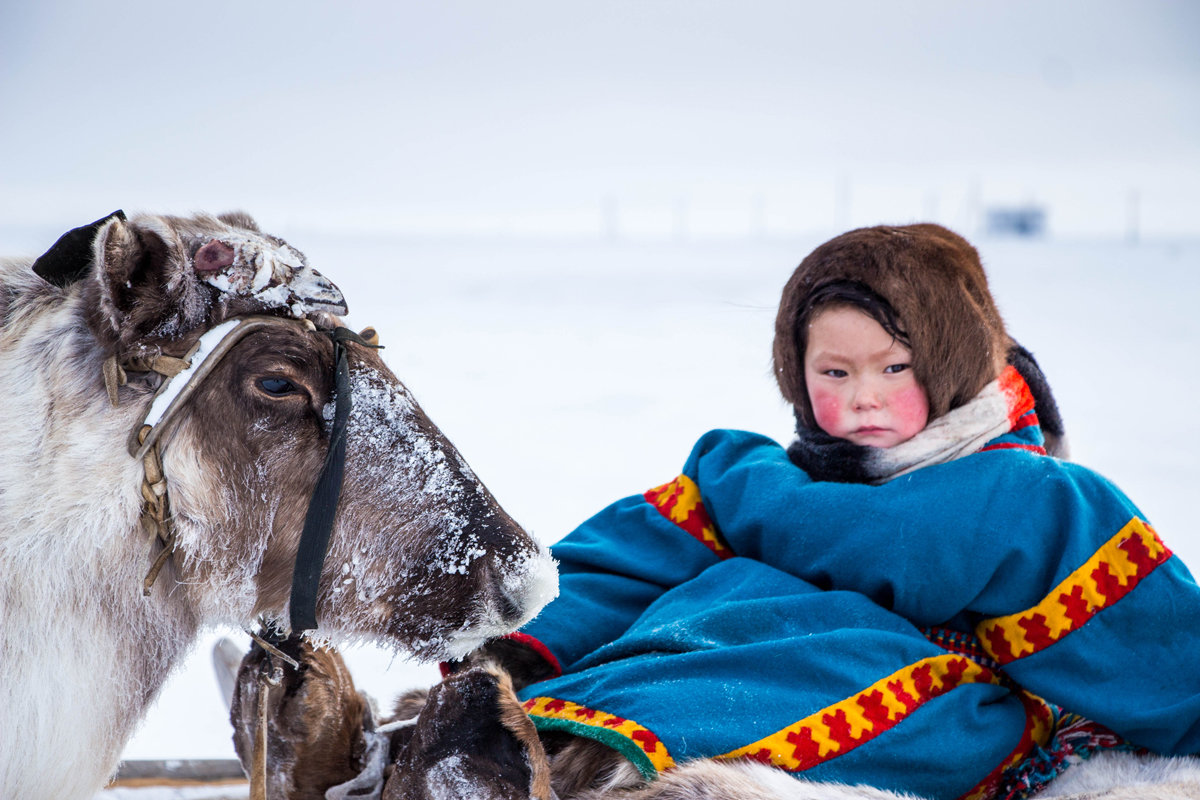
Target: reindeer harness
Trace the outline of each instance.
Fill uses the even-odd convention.
[[[320,329],[310,320],[257,315],[227,320],[203,334],[179,370],[179,360],[161,357],[147,366],[165,377],[142,423],[135,428],[128,444],[130,454],[144,463],[143,501],[143,527],[163,544],[144,581],[143,591],[147,594],[174,547],[176,535],[171,521],[160,452],[161,440],[194,393],[222,359],[244,336],[273,326],[330,336],[334,345],[335,410],[328,452],[309,504],[295,562],[290,604],[291,630],[296,633],[317,628],[316,607],[319,579],[331,536],[343,478],[346,449],[346,430],[352,405],[346,342],[351,341],[370,347],[379,346],[344,327]],[[117,365],[105,368],[106,384],[112,374],[119,380],[125,369]],[[110,398],[115,395],[115,387],[109,385]]]
[[[344,327],[318,328],[312,319],[254,315],[227,320],[205,332],[184,359],[161,355],[118,361],[114,355],[104,362],[103,374],[111,404],[118,405],[118,387],[126,383],[127,371],[158,373],[163,379],[142,422],[132,431],[128,443],[129,454],[143,463],[144,475],[141,491],[143,500],[142,525],[153,542],[161,542],[162,548],[153,561],[142,585],[147,596],[161,569],[174,550],[176,540],[161,457],[163,438],[191,397],[227,353],[248,334],[271,327],[282,327],[331,337],[334,347],[335,412],[326,459],[311,497],[295,562],[289,607],[291,631],[296,634],[317,628],[316,605],[320,575],[330,540],[344,472],[347,427],[352,404],[346,341],[369,347],[379,347],[370,328],[359,335]],[[66,286],[82,278],[92,260],[92,243],[101,227],[113,218],[125,219],[124,212],[118,211],[96,222],[67,232],[32,266],[35,272],[57,286]]]
[[[127,372],[155,373],[162,379],[143,419],[132,431],[127,444],[129,454],[143,463],[141,524],[155,548],[162,544],[143,581],[143,593],[147,595],[175,548],[176,538],[161,455],[164,438],[199,387],[237,343],[253,332],[280,327],[303,333],[329,336],[334,346],[334,415],[328,451],[311,497],[295,561],[289,607],[292,638],[317,627],[316,606],[320,577],[332,532],[344,474],[348,424],[352,402],[346,341],[378,348],[374,331],[368,328],[360,335],[340,326],[320,329],[301,308],[287,308],[291,316],[251,315],[227,320],[205,331],[183,359],[160,354],[119,359],[114,355],[105,360],[102,371],[109,400],[114,407],[119,404],[119,387],[127,383]],[[84,277],[93,261],[93,243],[103,226],[113,219],[126,219],[120,210],[101,219],[66,233],[32,265],[34,272],[56,286],[65,287]],[[282,682],[282,666],[274,662],[279,658],[296,670],[300,665],[276,647],[283,640],[265,621],[263,636],[247,631],[269,654],[259,675],[258,724],[251,773],[251,795],[254,800],[265,800],[267,764],[266,730],[268,694]]]

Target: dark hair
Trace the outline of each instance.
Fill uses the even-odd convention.
[[[896,341],[911,349],[909,336],[900,326],[898,315],[888,301],[862,282],[849,280],[833,280],[820,285],[809,294],[795,321],[795,339],[798,352],[803,359],[807,344],[807,328],[818,312],[830,307],[848,306],[861,311],[872,318]]]

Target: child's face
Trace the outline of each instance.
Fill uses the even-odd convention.
[[[928,420],[928,398],[912,372],[910,350],[892,337],[870,316],[852,307],[836,306],[818,312],[809,325],[804,361],[806,384],[816,423],[826,433],[858,444],[886,448],[908,440],[924,428]]]

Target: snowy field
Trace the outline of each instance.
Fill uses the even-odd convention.
[[[549,544],[608,502],[674,478],[696,437],[713,427],[745,428],[788,441],[792,420],[771,379],[769,355],[777,295],[794,266],[820,239],[644,241],[476,239],[430,240],[334,236],[289,229],[263,217],[263,227],[287,237],[344,290],[350,305],[349,326],[378,328],[387,361],[514,517]],[[1059,396],[1075,459],[1110,477],[1136,500],[1170,546],[1191,565],[1200,566],[1200,538],[1191,501],[1200,477],[1194,455],[1200,445],[1200,324],[1200,242],[1150,243],[977,240],[1009,330],[1038,357]],[[230,731],[208,659],[213,637],[205,641],[167,686],[153,712],[126,751],[127,758],[233,758]],[[436,671],[370,648],[349,653],[358,684],[384,703],[404,688],[436,680]],[[33,235],[0,231],[3,252],[35,252],[40,246]]]
[[[1200,3],[1183,0],[1007,0],[1003,2],[759,0],[752,3],[617,0],[607,3],[368,0],[350,4],[218,0],[204,4],[125,0],[117,7],[81,0],[43,0],[0,8],[0,255],[41,254],[63,231],[125,204],[127,212],[248,209],[267,230],[285,237],[345,291],[350,327],[379,329],[388,362],[511,514],[548,544],[608,503],[675,477],[696,438],[713,427],[746,428],[788,442],[793,422],[770,376],[770,347],[778,293],[797,262],[824,238],[858,225],[931,218],[976,240],[1011,332],[1039,358],[1058,396],[1075,459],[1107,475],[1136,500],[1169,545],[1200,572],[1200,515],[1189,501],[1200,485],[1200,313],[1200,50]],[[214,641],[239,631],[216,631],[179,668],[125,753],[129,759],[232,758],[231,732],[209,661]],[[436,668],[363,647],[347,655],[359,685],[381,701],[437,678]],[[978,239],[989,210],[1043,209],[1052,235],[1045,240]],[[108,793],[104,800],[214,800],[223,793]]]

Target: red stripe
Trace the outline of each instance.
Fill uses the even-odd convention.
[[[562,675],[562,669],[560,663],[547,646],[535,637],[519,632],[515,632],[500,638],[508,639],[518,642],[528,647],[538,654],[552,669],[554,674],[549,677],[558,677]],[[448,678],[453,674],[449,662],[442,661],[438,665],[442,679]]]
[[[997,443],[983,448],[978,452],[984,452],[996,450],[1015,449],[1025,450],[1031,452],[1041,455],[1047,455],[1045,448],[1041,446],[1018,443]]]
[[[1000,389],[1007,400],[1010,424],[1015,425],[1020,417],[1033,409],[1035,404],[1032,393],[1024,379],[1014,367],[1010,365],[1003,370],[999,376]]]
[[[562,675],[562,669],[560,663],[547,646],[538,639],[528,634],[519,632],[515,632],[503,637],[520,643],[525,645],[536,652],[553,669],[553,675],[550,677],[558,677]]]
[[[1040,425],[1040,422],[1035,412],[1029,412],[1019,418],[1012,428],[1010,430],[1013,432],[1032,426]]]

